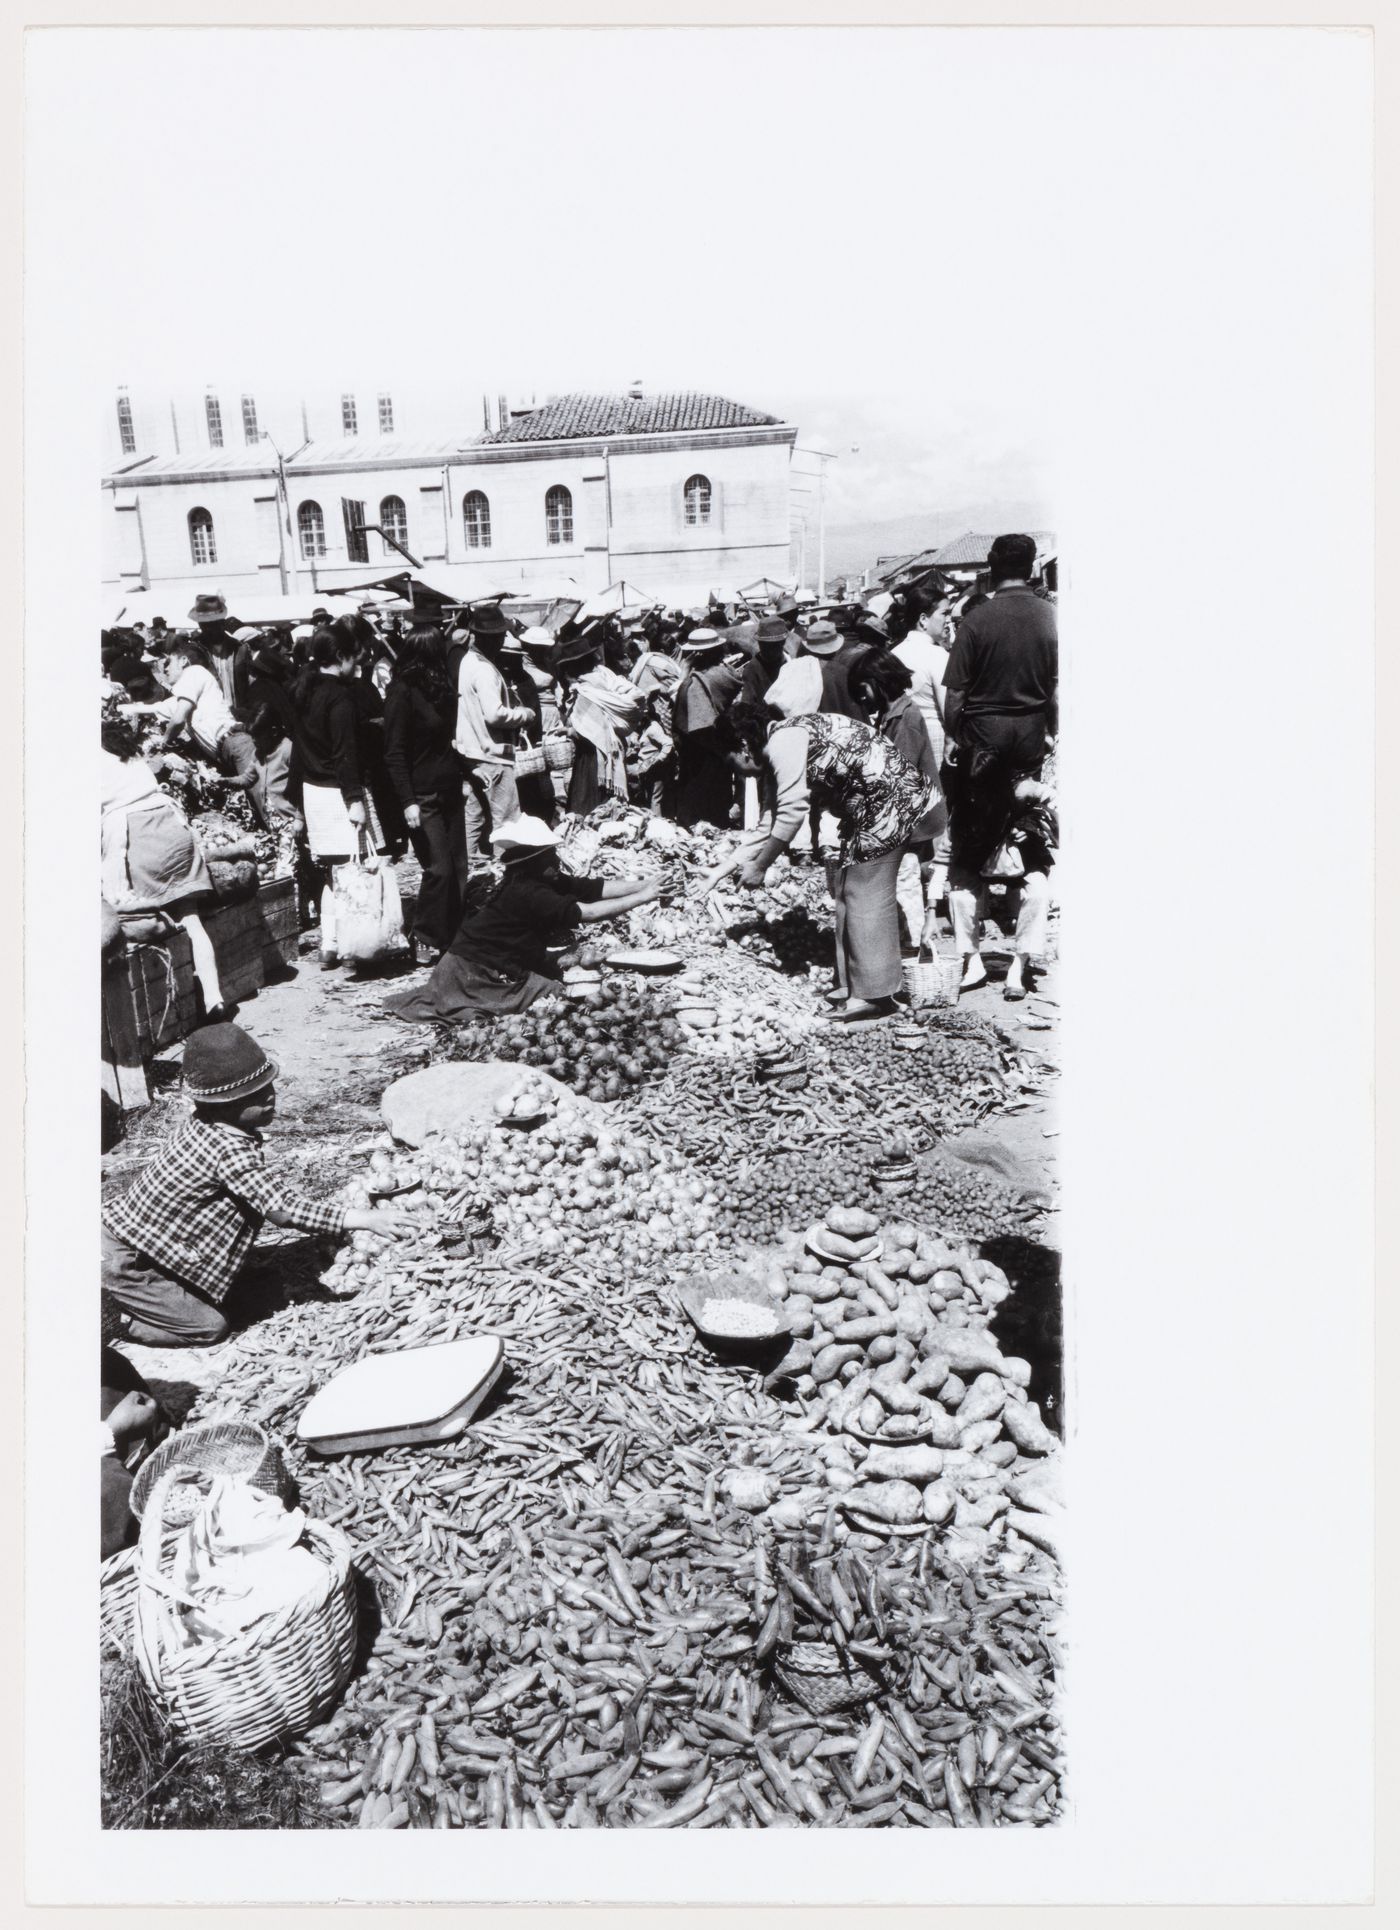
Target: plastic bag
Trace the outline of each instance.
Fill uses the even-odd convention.
[[[404,948],[402,906],[395,869],[390,858],[375,858],[366,861],[356,858],[334,871],[333,883],[335,949],[342,960],[367,963]]]

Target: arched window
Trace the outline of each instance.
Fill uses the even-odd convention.
[[[711,515],[712,491],[709,479],[700,473],[688,478],[684,486],[684,521],[689,526],[708,525]]]
[[[192,561],[196,566],[211,565],[217,561],[213,521],[210,511],[198,506],[188,513],[188,523]]]
[[[408,530],[406,508],[403,500],[396,496],[388,496],[380,502],[379,522],[384,536],[406,547],[408,540]],[[384,546],[386,555],[395,554],[386,540]]]
[[[466,546],[475,549],[491,548],[491,524],[489,500],[485,494],[477,489],[466,494],[463,503],[463,521]]]
[[[568,545],[573,543],[573,522],[571,493],[566,486],[556,485],[548,490],[545,503],[546,515],[547,542],[551,545]]]
[[[297,515],[301,554],[304,559],[314,559],[324,556],[326,552],[324,521],[320,505],[314,501],[304,501],[299,507]]]

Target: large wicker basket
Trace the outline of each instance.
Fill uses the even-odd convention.
[[[132,1626],[136,1587],[136,1547],[125,1547],[102,1562],[100,1574],[100,1653],[104,1655],[129,1655],[132,1645]]]
[[[958,1002],[961,961],[955,956],[941,956],[928,945],[921,945],[915,959],[905,961],[903,972],[905,989],[912,1008],[955,1006]]]
[[[133,1482],[129,1506],[139,1521],[157,1482],[176,1468],[205,1474],[237,1476],[265,1492],[289,1501],[293,1488],[279,1450],[262,1428],[249,1421],[229,1419],[184,1428],[168,1436],[142,1465]],[[202,1499],[198,1486],[184,1485],[169,1496],[167,1526],[178,1527],[193,1517]]]
[[[816,1641],[788,1643],[775,1660],[775,1674],[781,1687],[809,1713],[820,1716],[865,1701],[879,1692],[881,1684],[873,1674],[832,1644]]]
[[[200,1477],[178,1467],[165,1476],[150,1497],[143,1519],[136,1563],[137,1588],[131,1643],[138,1670],[176,1734],[194,1741],[250,1750],[304,1733],[329,1711],[350,1677],[356,1649],[357,1609],[349,1546],[338,1532],[323,1523],[307,1522],[305,1541],[320,1558],[322,1581],[313,1591],[265,1616],[235,1635],[183,1649],[175,1644],[177,1612],[168,1573],[173,1546],[167,1511],[172,1494]]]

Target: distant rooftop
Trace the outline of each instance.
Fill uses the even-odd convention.
[[[992,543],[996,540],[994,534],[968,532],[927,555],[927,561],[932,565],[945,568],[980,568],[986,565]],[[1056,548],[1055,533],[1046,531],[1024,532],[1034,537],[1039,559],[1053,555]]]
[[[781,419],[720,396],[691,392],[648,396],[571,394],[557,397],[519,416],[506,426],[477,438],[479,443],[492,444],[597,438],[773,426]]]

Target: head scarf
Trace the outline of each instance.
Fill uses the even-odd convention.
[[[810,657],[798,657],[787,660],[766,693],[764,700],[769,707],[778,711],[784,721],[800,716],[816,713],[820,708],[824,688],[820,662]]]

